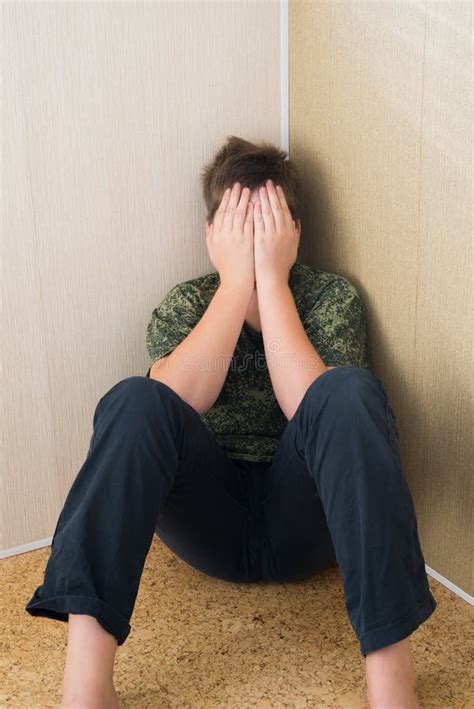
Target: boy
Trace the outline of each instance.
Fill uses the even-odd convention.
[[[437,607],[428,585],[410,490],[401,470],[398,428],[382,381],[372,373],[364,308],[356,290],[345,278],[296,263],[301,227],[298,208],[298,174],[286,153],[267,143],[256,145],[231,135],[202,174],[207,213],[205,242],[215,271],[174,286],[153,313],[145,337],[151,364],[146,376],[131,376],[117,383],[99,400],[94,417],[94,432],[87,458],[71,488],[57,524],[43,584],[25,608],[32,614],[70,621],[62,707],[118,706],[112,679],[115,648],[125,641],[143,567],[154,532],[182,559],[205,574],[232,582],[301,579],[337,562],[340,567],[349,618],[366,661],[368,696],[371,707],[417,707],[415,679],[408,637]]]

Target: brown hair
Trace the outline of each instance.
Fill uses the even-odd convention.
[[[242,188],[249,187],[251,191],[264,184],[267,179],[272,179],[275,185],[279,184],[284,191],[286,200],[293,218],[296,222],[300,217],[299,204],[300,178],[296,167],[292,161],[288,159],[288,153],[272,144],[267,142],[255,144],[233,135],[229,135],[225,144],[217,152],[211,162],[204,166],[201,172],[201,178],[203,189],[203,194],[207,209],[207,221],[211,223],[219,206],[225,189],[232,186],[236,181],[240,182]]]

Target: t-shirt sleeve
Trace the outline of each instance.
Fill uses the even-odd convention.
[[[328,283],[323,290],[315,303],[303,320],[303,324],[308,337],[321,356],[326,366],[354,365],[372,370],[372,358],[368,336],[367,319],[364,305],[355,286],[342,276]]]
[[[149,359],[149,368],[145,376],[149,377],[151,368],[155,361],[171,353],[190,333],[195,327],[201,316],[199,309],[190,289],[177,284],[169,291],[161,302],[152,312],[151,318],[148,324],[145,338]]]

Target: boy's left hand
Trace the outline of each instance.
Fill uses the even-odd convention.
[[[280,186],[275,187],[271,180],[266,180],[266,187],[259,187],[259,194],[260,202],[256,202],[254,208],[254,239],[255,273],[257,287],[268,284],[287,284],[290,270],[296,260],[299,243],[300,232],[293,219],[283,191]]]

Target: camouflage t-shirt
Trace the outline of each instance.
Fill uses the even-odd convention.
[[[271,461],[274,453],[288,420],[279,405],[273,390],[266,361],[262,333],[253,329],[244,321],[222,389],[215,403],[201,418],[230,458],[238,458],[251,461]],[[307,336],[322,358],[326,366],[351,364],[372,370],[372,364],[364,305],[355,287],[343,276],[323,271],[295,262],[290,271],[288,283]],[[176,284],[153,311],[147,328],[146,345],[150,360],[149,376],[152,364],[158,359],[171,353],[190,333],[203,315],[220,283],[219,272],[213,272]]]

